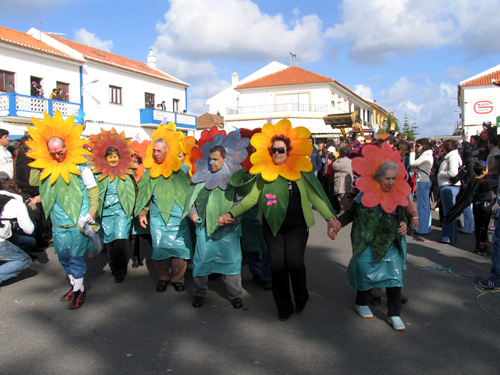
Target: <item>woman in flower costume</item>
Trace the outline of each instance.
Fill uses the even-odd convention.
[[[72,287],[66,294],[61,297],[61,301],[70,302],[69,309],[75,309],[81,307],[84,301],[85,291],[83,283],[86,271],[85,254],[93,252],[92,239],[82,234],[79,229],[86,223],[94,221],[98,207],[98,188],[92,172],[85,157],[89,152],[82,147],[87,141],[79,139],[83,129],[83,125],[75,126],[73,116],[64,121],[60,112],[56,111],[53,118],[44,112],[44,121],[32,118],[35,126],[28,129],[32,140],[26,144],[35,151],[28,153],[35,161],[29,164],[33,169],[30,176],[30,185],[39,185],[40,196],[45,214],[51,216],[55,252],[68,277]]]
[[[312,144],[308,142],[310,131],[303,127],[292,128],[290,121],[285,119],[274,125],[266,123],[261,132],[252,136],[251,143],[257,150],[251,157],[252,166],[250,170],[251,174],[260,174],[250,193],[239,203],[219,219],[219,225],[224,225],[232,222],[233,218],[242,214],[259,202],[258,218],[263,222],[264,237],[271,256],[272,282],[272,291],[277,306],[280,320],[287,320],[294,311],[301,312],[309,299],[304,261],[304,255],[308,237],[308,228],[314,225],[313,213],[310,202],[328,223],[328,231],[332,230],[334,215],[333,210],[321,185],[312,171],[312,165],[308,158],[312,151]],[[295,310],[290,292],[290,280],[294,294]]]
[[[142,210],[139,214],[140,225],[145,229],[149,223],[152,238],[153,250],[152,258],[154,270],[158,279],[156,292],[164,292],[169,282],[173,284],[176,291],[181,292],[185,290],[184,283],[184,274],[187,266],[186,259],[189,259],[192,246],[188,220],[181,220],[182,209],[185,204],[187,192],[189,188],[189,180],[187,176],[181,169],[181,163],[178,156],[181,151],[182,132],[176,130],[175,124],[171,123],[167,125],[161,125],[152,133],[152,143],[147,149],[147,155],[144,160],[145,172],[138,185],[139,191],[137,202],[137,208]],[[169,261],[171,257],[171,274],[169,270]],[[149,211],[149,221],[147,216]]]
[[[211,142],[204,144],[201,150],[203,157],[195,163],[196,172],[193,176],[183,216],[188,216],[196,225],[196,247],[193,259],[194,268],[193,273],[195,285],[192,305],[196,308],[201,307],[207,290],[208,275],[215,273],[222,274],[228,292],[228,296],[234,308],[239,308],[243,307],[241,279],[241,248],[240,244],[241,230],[239,222],[223,228],[219,228],[217,222],[218,218],[232,207],[236,199],[236,192],[229,182],[230,176],[241,168],[241,164],[247,156],[246,146],[250,143],[248,139],[241,139],[239,132],[235,131],[225,136],[221,134],[215,135]]]
[[[351,285],[356,288],[357,294],[355,304],[355,311],[364,318],[372,318],[373,314],[368,306],[371,288],[386,288],[388,300],[388,322],[395,330],[404,330],[405,326],[400,317],[401,309],[401,302],[402,272],[406,267],[406,243],[405,236],[407,228],[407,221],[405,209],[409,204],[408,196],[411,190],[406,180],[406,170],[397,151],[392,150],[389,144],[385,142],[380,147],[372,146],[367,146],[362,149],[362,158],[353,159],[352,164],[354,171],[360,175],[356,184],[361,193],[356,197],[354,202],[348,210],[335,221],[334,237],[341,227],[353,222],[351,233],[353,255],[348,268],[348,275]]]
[[[91,164],[94,168],[93,173],[98,176],[98,182],[100,201],[98,214],[101,219],[101,225],[103,232],[103,242],[106,244],[109,264],[115,282],[120,283],[124,280],[127,270],[128,260],[130,252],[130,238],[132,219],[136,197],[136,184],[134,178],[133,166],[131,162],[132,149],[130,147],[131,140],[125,138],[124,132],[118,134],[113,127],[109,133],[101,129],[101,134],[93,135],[94,142],[91,146],[93,160]]]

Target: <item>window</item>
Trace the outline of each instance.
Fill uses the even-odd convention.
[[[122,88],[110,85],[109,88],[109,102],[113,104],[117,104],[121,105],[122,103]]]
[[[179,112],[179,104],[180,100],[178,99],[173,99],[173,112]]]
[[[59,82],[56,82],[56,87],[58,90],[57,98],[58,100],[62,100],[69,101],[69,86],[71,86],[67,83],[61,82],[57,81]]]
[[[155,106],[155,94],[149,93],[145,93],[145,108],[154,108]]]
[[[15,93],[14,73],[0,70],[0,91],[3,92],[11,93]]]

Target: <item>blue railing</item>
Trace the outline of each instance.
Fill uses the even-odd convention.
[[[29,119],[32,117],[39,118],[43,118],[43,113],[46,112],[52,116],[53,116],[56,110],[59,110],[63,117],[75,116],[75,122],[80,122],[81,123],[79,115],[81,105],[78,103],[43,98],[12,93],[6,93],[4,94],[0,94],[0,117],[12,117]]]
[[[196,130],[197,122],[197,116],[181,113],[172,112],[160,110],[153,108],[145,108],[140,110],[140,121],[141,125],[150,124],[158,125],[162,123],[167,123],[171,122],[175,123],[177,128],[181,128],[185,129]]]

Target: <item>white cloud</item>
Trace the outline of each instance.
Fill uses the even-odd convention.
[[[106,51],[110,52],[113,47],[113,40],[102,40],[96,36],[96,34],[90,32],[85,29],[86,28],[82,28],[75,31],[75,41],[90,46]]]
[[[358,84],[358,85],[353,86],[352,91],[363,98],[369,99],[373,99],[373,93],[371,88],[362,84]]]
[[[396,110],[395,114],[402,123],[406,114],[411,125],[416,121],[418,136],[428,136],[437,134],[444,135],[450,135],[454,131],[456,122],[459,120],[457,113],[456,86],[448,83],[441,83],[437,84],[424,77],[408,77],[404,76],[399,79],[388,89],[381,91],[381,100],[379,101],[383,108],[389,111]]]
[[[300,18],[298,11],[294,11],[295,19],[287,24],[280,13],[273,15],[263,14],[255,3],[249,0],[171,0],[171,7],[165,15],[165,22],[157,24],[158,37],[154,46],[160,51],[174,53],[179,57],[191,59],[209,59],[226,58],[238,60],[281,60],[288,57],[290,51],[297,53],[299,64],[306,64],[316,61],[321,58],[324,45],[321,29],[323,23],[317,15],[307,15]]]
[[[327,29],[325,36],[335,39],[347,39],[350,50],[350,55],[356,62],[364,64],[380,63],[391,59],[400,54],[408,55],[413,54],[422,49],[433,49],[445,46],[463,47],[469,54],[496,52],[500,52],[500,39],[495,37],[500,31],[500,24],[493,15],[500,13],[500,2],[493,0],[442,0],[438,1],[424,0],[374,0],[369,2],[362,0],[344,0],[341,9],[341,23]]]

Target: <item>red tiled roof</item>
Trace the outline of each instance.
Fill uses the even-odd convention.
[[[213,114],[207,113],[197,117],[197,129],[209,129],[215,126],[219,128],[223,127],[224,125],[224,118],[221,116]]]
[[[113,66],[138,73],[165,80],[188,87],[189,85],[175,78],[155,69],[151,68],[145,63],[140,62],[102,50],[75,42],[55,35],[50,35],[55,39],[82,54],[86,59]]]
[[[280,86],[320,83],[329,82],[333,82],[335,81],[331,78],[317,74],[295,66],[292,66],[274,73],[240,85],[234,88],[237,90],[244,89],[265,87]]]
[[[492,85],[492,79],[494,79],[498,82],[500,82],[500,70],[498,70],[471,80],[465,82],[459,85],[459,87],[471,86],[475,86]]]
[[[82,61],[82,60],[75,58],[64,53],[52,47],[45,43],[40,41],[28,34],[15,30],[1,26],[0,27],[0,41],[6,43],[33,50],[68,59],[78,61]]]

